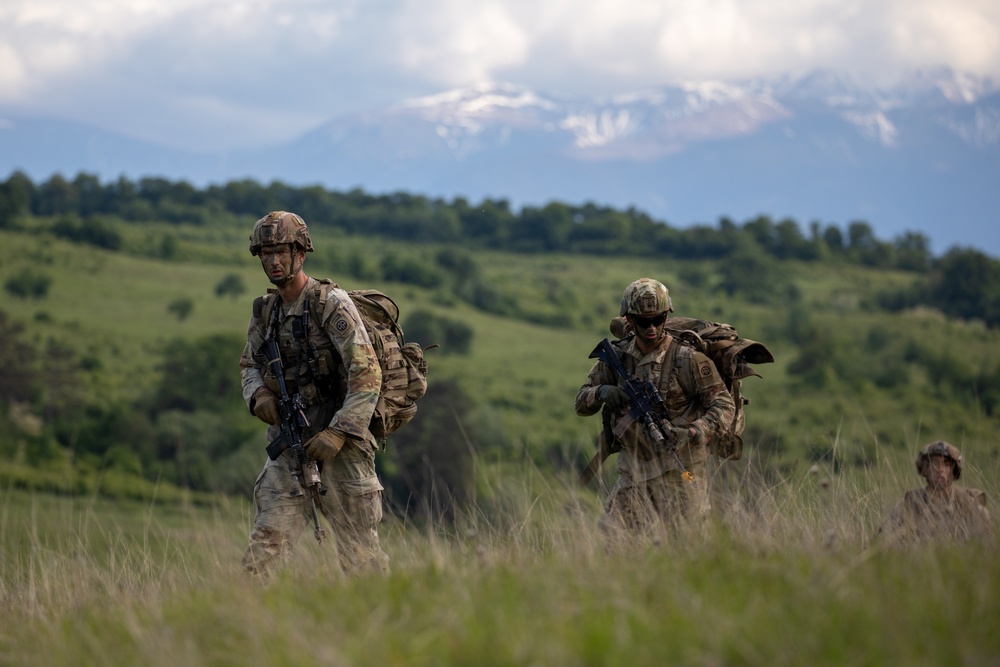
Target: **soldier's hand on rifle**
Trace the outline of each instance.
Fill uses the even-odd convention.
[[[274,376],[269,373],[266,373],[263,378],[264,383],[267,389],[268,389],[276,396],[280,395],[281,393],[280,385],[278,381]]]
[[[254,395],[253,414],[260,420],[268,424],[274,425],[280,422],[277,397],[269,389],[262,388]]]
[[[325,429],[317,434],[305,444],[305,449],[308,456],[313,459],[319,461],[324,461],[334,458],[340,451],[343,447],[345,442],[345,436],[338,432],[332,429]]]
[[[621,410],[625,408],[629,402],[629,398],[627,393],[619,387],[615,385],[601,385],[598,394],[599,398],[607,405],[614,410]]]
[[[697,428],[690,426],[684,427],[672,427],[670,430],[670,440],[678,449],[692,442],[700,443],[700,432]]]

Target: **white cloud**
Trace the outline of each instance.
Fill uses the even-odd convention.
[[[917,66],[937,66],[945,63],[959,70],[981,75],[997,76],[1000,65],[1000,3],[994,2],[928,2],[912,4],[900,2],[888,35],[894,60],[902,65]]]
[[[129,49],[142,34],[199,0],[178,0],[172,3],[108,0],[84,3],[73,0],[6,0],[0,7],[0,48],[9,56],[0,60],[0,102],[20,101],[32,95],[45,93],[50,86],[70,75],[85,75],[117,58],[127,58]]]
[[[198,123],[187,135],[191,141],[233,144],[291,136],[337,113],[381,106],[411,96],[489,80],[507,80],[560,94],[611,94],[703,78],[728,79],[829,69],[881,83],[918,68],[947,67],[1000,80],[1000,3],[995,0],[627,0],[241,0],[5,0],[0,5],[0,108],[71,117],[150,136]]]
[[[498,69],[525,64],[528,54],[528,36],[524,28],[518,25],[501,2],[468,2],[464,0],[437,0],[433,7],[420,0],[406,1],[393,22],[393,29],[397,37],[396,58],[405,69],[430,81],[448,85],[459,85],[491,79]]]

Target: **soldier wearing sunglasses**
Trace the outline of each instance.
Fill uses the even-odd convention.
[[[619,451],[616,467],[619,477],[610,493],[601,526],[608,536],[650,535],[663,530],[689,526],[702,527],[710,511],[706,462],[711,439],[725,432],[735,414],[735,404],[713,362],[703,354],[675,340],[664,328],[672,306],[667,288],[655,279],[641,278],[628,285],[623,295],[621,313],[630,325],[626,336],[612,344],[627,371],[634,379],[653,382],[663,400],[663,417],[671,426],[668,440],[676,449],[676,458],[661,445],[657,446],[643,424],[628,417],[628,395],[619,385],[622,381],[602,360],[596,363],[575,398],[576,413],[582,416],[594,415],[603,408],[605,428],[600,437],[610,452]],[[683,475],[677,459],[691,476]]]

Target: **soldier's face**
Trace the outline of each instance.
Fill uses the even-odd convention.
[[[940,455],[931,455],[924,473],[929,485],[935,488],[945,488],[953,482],[954,476],[953,464],[950,458]]]
[[[301,266],[302,257],[299,257],[300,253],[295,251],[291,245],[264,246],[261,250],[260,255],[262,266],[271,283],[279,287],[287,282]]]
[[[665,312],[655,316],[646,317],[630,314],[628,317],[636,333],[636,338],[641,348],[645,350],[657,345],[663,336],[667,317],[667,313]]]

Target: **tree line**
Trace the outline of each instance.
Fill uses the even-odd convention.
[[[718,259],[732,255],[750,244],[775,258],[809,260],[838,257],[870,266],[922,271],[929,267],[933,259],[926,236],[913,231],[889,241],[877,239],[870,224],[859,219],[842,228],[832,224],[811,223],[805,232],[794,219],[774,220],[764,214],[740,225],[723,216],[716,225],[697,225],[680,230],[632,207],[623,211],[590,203],[575,206],[555,201],[541,207],[526,206],[516,212],[506,199],[487,199],[475,204],[460,196],[450,201],[401,192],[377,195],[354,189],[343,193],[316,186],[295,187],[276,181],[265,185],[246,179],[198,189],[188,182],[149,177],[134,181],[124,177],[103,184],[96,175],[80,173],[71,180],[57,174],[37,185],[22,172],[14,172],[0,187],[0,228],[10,226],[21,214],[43,217],[74,215],[79,217],[108,216],[131,222],[162,221],[177,223],[207,224],[221,214],[255,218],[270,210],[290,210],[301,214],[311,225],[336,228],[355,234],[382,234],[412,241],[459,241],[469,246],[525,252],[569,252],[626,255],[652,255],[692,259]]]
[[[972,248],[954,247],[938,259],[933,256],[927,236],[910,230],[888,241],[877,238],[871,225],[862,219],[849,222],[845,227],[812,221],[805,230],[794,220],[760,215],[741,224],[722,216],[716,224],[676,228],[634,208],[619,210],[590,203],[572,205],[555,201],[541,207],[526,206],[516,212],[506,199],[485,199],[476,205],[461,196],[450,201],[402,192],[377,195],[355,189],[345,192],[329,190],[317,185],[296,187],[276,181],[267,184],[245,179],[198,189],[186,181],[149,177],[134,181],[124,177],[102,183],[97,176],[81,172],[71,180],[57,174],[38,184],[18,170],[0,184],[0,229],[14,227],[23,216],[55,218],[52,232],[67,239],[117,249],[121,242],[108,220],[206,225],[221,217],[256,218],[270,210],[290,210],[301,214],[312,227],[334,229],[355,235],[382,235],[412,242],[456,243],[464,247],[528,253],[556,252],[721,261],[725,278],[724,289],[732,294],[769,291],[771,284],[754,286],[777,260],[832,261],[913,272],[916,278],[908,289],[882,295],[878,305],[891,310],[926,304],[958,318],[983,320],[990,326],[1000,325],[1000,261]],[[392,278],[406,281],[414,266],[387,267]]]

